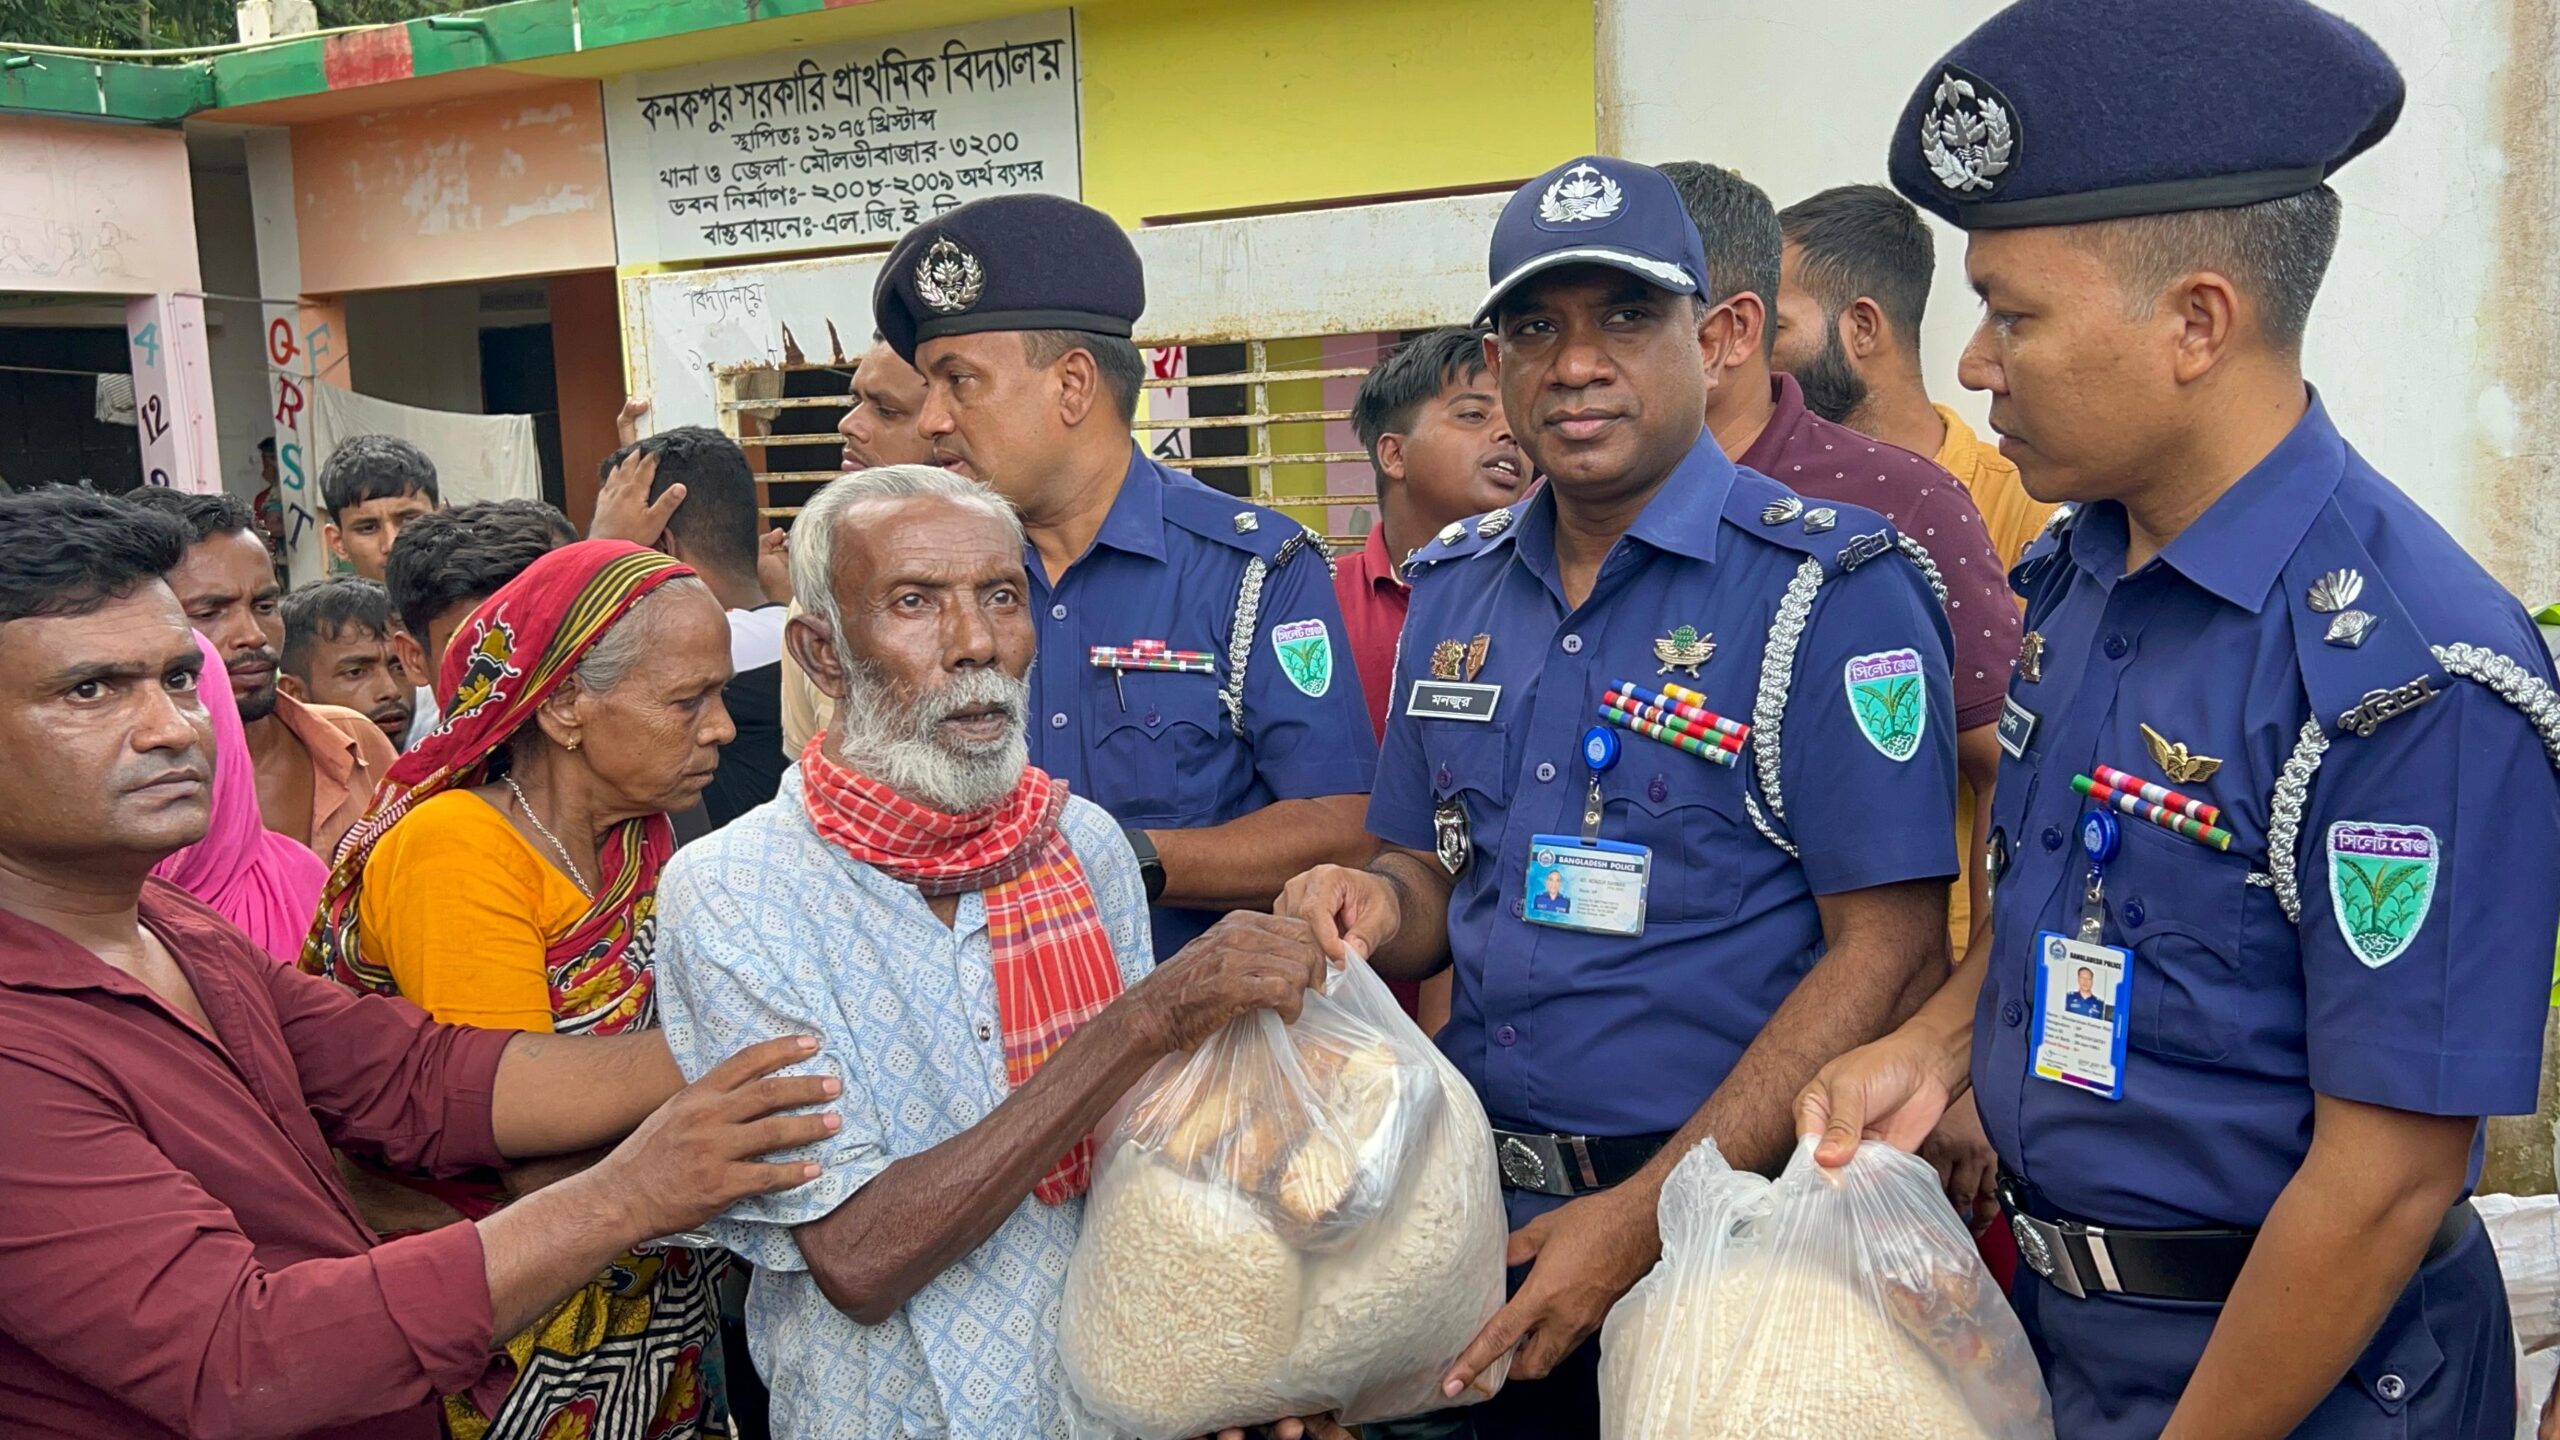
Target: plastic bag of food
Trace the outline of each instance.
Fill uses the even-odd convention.
[[[1290,1026],[1268,1011],[1241,1017],[1189,1054],[1167,1057],[1133,1091],[1107,1129],[1059,1319],[1062,1359],[1079,1403],[1093,1425],[1144,1440],[1176,1440],[1293,1415],[1338,1412],[1355,1423],[1442,1408],[1438,1379],[1503,1301],[1506,1229],[1487,1120],[1469,1086],[1405,1017],[1375,973],[1356,961],[1335,974]]]
[[[1710,1142],[1684,1157],[1665,1186],[1659,1208],[1664,1258],[1609,1314],[1601,1336],[1602,1435],[1609,1440],[1741,1440],[1745,1437],[1858,1436],[1863,1440],[2052,1440],[2050,1401],[2025,1334],[1925,1162],[1881,1144],[1867,1143],[1837,1172],[1818,1168],[1807,1138],[1776,1182],[1730,1168]]]

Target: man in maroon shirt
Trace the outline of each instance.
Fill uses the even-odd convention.
[[[1350,423],[1373,465],[1381,503],[1363,549],[1337,562],[1334,581],[1346,638],[1375,729],[1382,736],[1409,591],[1398,570],[1402,560],[1447,526],[1514,503],[1528,485],[1528,462],[1514,441],[1483,353],[1483,336],[1470,329],[1451,327],[1428,332],[1400,346],[1365,377],[1351,408]],[[1390,987],[1428,1035],[1447,1019],[1450,978],[1446,971],[1425,983]]]
[[[77,490],[0,499],[0,820],[0,1348],[0,1411],[12,1436],[133,1437],[323,1434],[431,1439],[441,1433],[436,1396],[505,1381],[503,1341],[630,1246],[697,1226],[738,1199],[802,1184],[816,1168],[753,1158],[827,1133],[833,1117],[771,1113],[826,1101],[834,1081],[767,1077],[815,1044],[795,1036],[755,1046],[685,1090],[661,1037],[534,1037],[435,1025],[404,1001],[364,998],[276,963],[210,911],[147,873],[158,859],[205,833],[213,750],[189,623],[164,580],[188,539],[180,523]],[[330,1145],[441,1174],[595,1147],[631,1135],[604,1160],[483,1220],[382,1244],[360,1221],[330,1162]]]

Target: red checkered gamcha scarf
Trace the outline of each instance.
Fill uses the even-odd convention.
[[[986,809],[955,815],[924,806],[824,754],[824,733],[812,738],[801,758],[802,791],[816,831],[860,862],[931,897],[983,891],[1008,1082],[1018,1090],[1072,1034],[1122,993],[1120,972],[1088,878],[1059,826],[1069,797],[1067,783],[1028,765],[1011,795]],[[1042,1202],[1056,1204],[1084,1193],[1090,1184],[1094,1144],[1088,1135],[1059,1160],[1034,1188]]]

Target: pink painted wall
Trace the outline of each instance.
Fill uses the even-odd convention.
[[[0,115],[0,291],[72,292],[129,296],[200,288],[188,154],[180,132],[89,122]]]
[[[616,259],[599,90],[593,82],[567,82],[513,92],[323,121],[294,128],[292,155],[303,291],[317,295],[614,266]]]

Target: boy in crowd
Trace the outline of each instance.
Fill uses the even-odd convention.
[[[339,706],[365,715],[397,749],[404,745],[413,717],[412,689],[393,655],[389,598],[382,584],[357,576],[339,576],[286,594],[280,607],[285,629],[280,688],[299,702]]]
[[[412,443],[390,435],[354,436],[338,445],[321,468],[319,481],[326,518],[322,533],[331,553],[357,574],[378,583],[384,581],[389,551],[404,526],[442,506],[434,463]]]

